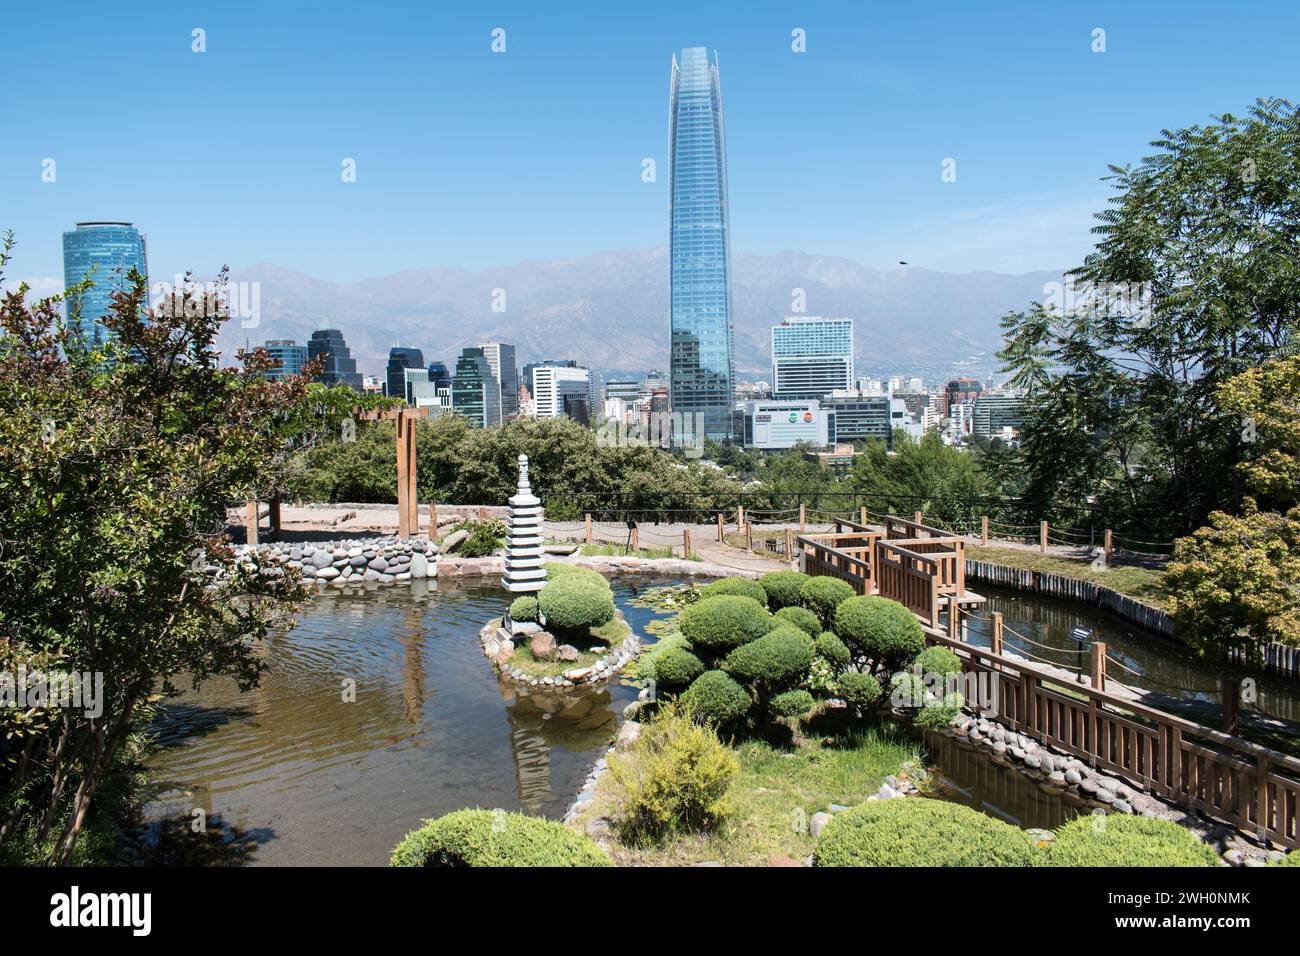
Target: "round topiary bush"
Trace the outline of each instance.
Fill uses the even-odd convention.
[[[854,671],[846,671],[837,678],[839,693],[848,703],[864,713],[876,706],[883,694],[883,690],[877,678],[871,674]]]
[[[856,592],[848,583],[835,578],[815,575],[805,582],[800,591],[800,601],[802,605],[816,613],[821,621],[828,625],[834,620],[835,611],[839,604],[855,596]]]
[[[685,610],[680,617],[679,630],[697,652],[707,656],[724,654],[734,648],[762,636],[774,626],[775,622],[762,605],[752,598],[732,595],[702,599]]]
[[[766,607],[769,598],[759,581],[740,577],[734,577],[714,581],[700,589],[701,598],[731,595],[750,597]]]
[[[728,673],[767,688],[777,688],[795,681],[806,673],[813,657],[813,643],[806,633],[791,625],[783,624],[753,641],[737,647],[728,654],[723,665]]]
[[[1031,839],[1018,828],[962,805],[925,798],[914,797],[872,801],[833,815],[813,850],[814,866],[893,867],[945,867],[1028,866],[1034,861]]]
[[[658,687],[669,690],[673,690],[687,687],[704,672],[705,666],[697,656],[685,648],[673,647],[656,656],[653,663],[654,678]]]
[[[516,598],[509,607],[509,616],[511,620],[518,622],[536,622],[538,617],[538,603],[536,597],[530,595]]]
[[[835,613],[834,632],[870,659],[878,669],[895,670],[916,657],[925,649],[924,633],[916,616],[900,603],[878,596],[854,596],[841,603]]]
[[[1169,820],[1115,814],[1078,816],[1057,830],[1056,839],[1043,850],[1042,862],[1049,866],[1122,868],[1127,867],[1205,867],[1219,865],[1217,854],[1188,830]]]
[[[812,578],[805,573],[797,571],[776,571],[765,574],[759,578],[759,582],[765,590],[769,607],[776,609],[793,606],[801,605],[800,590]]]
[[[946,647],[936,645],[925,648],[912,663],[911,668],[919,667],[922,674],[940,674],[946,676],[960,674],[962,670],[962,664],[960,658],[952,651]]]
[[[820,622],[816,614],[806,608],[794,606],[780,608],[775,614],[775,618],[785,623],[791,624],[807,633],[810,637],[815,638],[822,632]]]
[[[721,727],[732,724],[748,712],[753,702],[749,692],[722,670],[710,670],[699,676],[682,695],[681,700],[696,719]]]
[[[600,573],[592,569],[572,564],[560,562],[550,562],[544,565],[547,575],[547,580],[551,581],[563,577],[573,577],[582,578],[594,582],[601,582],[608,583]]]
[[[815,638],[814,647],[817,654],[837,667],[845,667],[851,662],[852,656],[848,647],[833,632],[823,632]]]
[[[784,692],[773,697],[769,703],[769,711],[773,716],[788,718],[801,718],[807,716],[812,710],[815,705],[814,697],[805,689],[795,689]]]
[[[613,619],[615,611],[613,594],[607,582],[597,574],[596,580],[577,574],[566,574],[547,583],[538,594],[538,603],[541,613],[545,617],[548,628],[563,631],[572,631],[601,626]]]
[[[607,856],[593,841],[560,823],[520,814],[477,809],[457,811],[427,822],[401,839],[391,855],[390,867],[591,867],[612,865]]]

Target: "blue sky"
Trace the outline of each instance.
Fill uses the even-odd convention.
[[[1104,201],[1106,164],[1137,160],[1161,128],[1204,122],[1212,113],[1243,112],[1257,95],[1296,96],[1300,3],[1119,3],[651,3],[502,4],[275,2],[11,4],[0,16],[5,38],[4,141],[0,143],[0,228],[14,228],[20,243],[10,274],[47,286],[61,275],[60,233],[79,219],[133,220],[148,234],[153,275],[269,262],[341,282],[429,265],[486,266],[665,244],[667,233],[667,95],[671,54],[684,45],[708,45],[720,56],[727,123],[733,250],[764,253],[790,249],[849,257],[871,265],[1017,272],[1074,265],[1087,249],[1091,215]],[[191,30],[206,30],[207,52],[191,52]],[[658,182],[640,180],[646,157],[658,161]],[[356,159],[357,182],[340,181],[341,162]],[[1106,30],[1106,53],[1091,52],[1093,29]],[[945,158],[956,159],[957,182],[940,180]],[[791,51],[794,28],[806,30],[807,52]],[[506,30],[506,53],[489,48],[496,27]],[[55,183],[40,180],[46,157],[57,161]]]

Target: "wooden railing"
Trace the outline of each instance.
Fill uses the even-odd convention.
[[[922,554],[891,542],[879,541],[876,548],[878,593],[901,603],[925,622],[938,628],[941,603],[939,589],[941,557]]]
[[[962,660],[964,672],[985,683],[980,702],[1002,724],[1124,778],[1178,804],[1195,809],[1288,847],[1300,847],[1300,760],[1093,687],[1071,684],[1067,693],[1059,677],[1021,659],[971,646],[931,626],[925,628],[929,641],[951,648]]]

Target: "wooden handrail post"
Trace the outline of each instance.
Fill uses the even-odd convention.
[[[1003,614],[1000,612],[992,612],[992,629],[991,650],[994,655],[1002,655],[1003,639]]]
[[[720,511],[717,516],[717,534],[719,543],[724,542],[724,518],[722,512]]]
[[[960,640],[960,622],[959,624],[960,611],[959,606],[953,598],[950,598],[948,612],[948,635],[950,639],[956,640]]]
[[[1091,646],[1091,670],[1092,686],[1094,690],[1104,691],[1106,678],[1106,642],[1094,642]]]
[[[634,555],[639,553],[639,523],[634,521],[631,531],[631,550]]]
[[[913,515],[915,525],[920,525],[923,519],[923,515],[922,511],[918,510],[914,512],[914,517]],[[919,538],[919,533],[915,535]]]
[[[585,513],[584,518],[584,535],[585,543],[589,544],[593,544],[593,534],[592,517],[590,513]]]
[[[269,513],[268,517],[270,540],[279,540],[281,533],[282,518],[281,503],[281,499],[278,493],[271,497],[269,504]]]
[[[860,521],[859,523],[865,527],[867,523],[867,508],[864,506],[862,506],[859,513]]]
[[[743,505],[737,505],[737,522],[738,528],[743,528],[745,520],[745,514]]]
[[[1104,544],[1104,558],[1106,566],[1111,566],[1112,562],[1113,546],[1113,532],[1108,527],[1105,531]]]
[[[256,499],[246,501],[246,516],[245,520],[246,534],[246,544],[255,545],[259,544],[259,507]]]
[[[799,529],[802,534],[806,531],[806,507],[802,502],[799,507]]]
[[[1222,730],[1226,733],[1235,735],[1238,731],[1239,721],[1239,709],[1240,685],[1238,680],[1232,675],[1224,674],[1221,678],[1221,690],[1223,710]]]
[[[987,515],[981,517],[981,543],[985,546],[987,546],[989,541],[989,520]]]
[[[793,560],[793,539],[794,537],[792,529],[786,528],[784,533],[785,539],[785,554],[787,560]]]
[[[1040,522],[1040,553],[1046,554],[1048,550],[1048,523],[1045,519]]]
[[[747,521],[745,526],[746,534],[746,546],[749,551],[753,551],[753,526],[752,521]]]
[[[690,533],[689,528],[684,528],[682,533],[683,535],[683,541],[682,545],[683,549],[683,560],[689,560],[691,552]]]

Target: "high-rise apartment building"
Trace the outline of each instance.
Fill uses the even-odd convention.
[[[573,366],[535,365],[532,369],[531,387],[530,391],[534,404],[534,414],[538,417],[557,417],[566,416],[587,424],[595,407],[595,394],[592,375],[589,369]]]
[[[356,360],[352,358],[342,332],[337,329],[321,329],[313,332],[307,347],[310,360],[322,355],[326,361],[323,368],[315,380],[328,385],[346,384],[359,392],[363,390],[362,376],[356,370]]]
[[[290,377],[299,374],[308,360],[308,346],[298,344],[293,340],[268,340],[262,346],[272,358],[280,362],[282,367],[269,370],[265,373],[267,378],[273,379]]]
[[[134,268],[148,280],[146,238],[130,222],[78,222],[74,230],[64,232],[62,238],[65,288],[71,288],[88,277],[94,284],[90,288],[65,300],[66,320],[75,337],[86,347],[92,348],[103,344],[108,337],[100,319],[109,313],[112,294],[129,288],[128,275]]]
[[[501,423],[500,390],[499,384],[492,374],[482,348],[466,346],[457,360],[451,388],[452,407],[455,412],[464,416],[476,427],[490,427]]]
[[[479,343],[492,374],[498,380],[498,392],[502,420],[511,420],[519,415],[519,385],[518,370],[514,344],[499,343]]]
[[[771,328],[771,342],[773,369],[773,398],[780,400],[823,398],[835,391],[852,389],[854,377],[853,356],[853,321],[847,318],[831,319],[819,317],[792,317]]]
[[[670,90],[670,383],[672,411],[692,416],[683,422],[683,432],[693,432],[699,415],[708,438],[731,440],[735,374],[730,273],[729,222],[722,95],[717,57],[710,63],[706,47],[692,47],[673,57]]]

